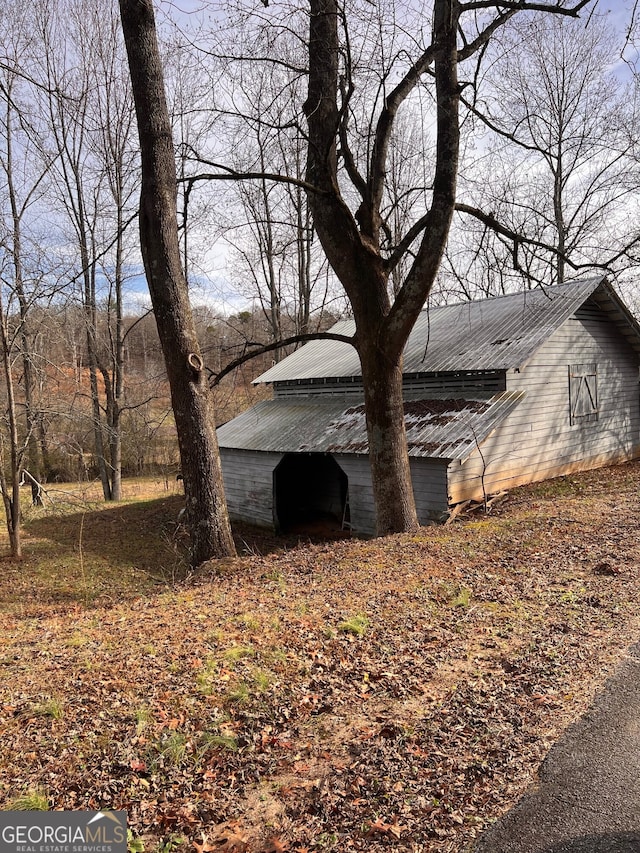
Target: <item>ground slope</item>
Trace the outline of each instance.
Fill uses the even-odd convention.
[[[165,544],[178,499],[90,512],[75,516],[36,519],[28,525],[30,556],[22,565],[5,564],[0,582],[0,807],[126,808],[133,835],[148,849],[212,851],[461,851],[523,792],[552,741],[582,710],[638,631],[640,545],[638,539],[640,465],[632,464],[521,489],[492,514],[382,540],[304,544],[268,554],[273,543],[244,529],[239,538],[249,555],[214,566],[209,574],[170,586],[156,582],[171,566],[155,545],[162,529]],[[57,572],[47,574],[47,553]]]

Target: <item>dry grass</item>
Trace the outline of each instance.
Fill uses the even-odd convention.
[[[24,560],[16,564],[5,556],[0,611],[24,617],[44,616],[74,608],[106,606],[150,593],[159,584],[175,578],[183,568],[177,559],[177,515],[183,503],[178,483],[151,478],[128,481],[124,486],[124,500],[116,505],[101,502],[101,491],[98,483],[53,485],[48,487],[43,508],[26,507],[24,523]],[[4,528],[0,541],[7,540]]]
[[[523,791],[552,740],[582,709],[638,630],[640,597],[637,493],[640,467],[636,464],[559,480],[515,492],[497,514],[384,540],[320,543],[268,553],[273,541],[245,529],[240,534],[254,555],[224,562],[209,576],[172,584],[180,569],[167,539],[182,499],[159,483],[128,485],[129,502],[113,507],[79,505],[34,514],[26,523],[28,557],[17,566],[6,561],[0,583],[0,665],[4,685],[0,703],[0,808],[31,796],[53,808],[126,808],[133,831],[150,849],[217,851],[460,851]]]

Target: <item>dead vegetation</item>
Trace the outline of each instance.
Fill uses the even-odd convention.
[[[1,580],[0,808],[9,808],[22,801],[58,809],[119,808],[128,810],[130,828],[146,849],[272,853],[276,851],[465,851],[479,831],[519,797],[554,738],[579,714],[637,632],[640,597],[637,493],[640,465],[634,464],[558,480],[516,491],[489,515],[384,540],[304,543],[268,553],[275,541],[244,528],[238,537],[248,556],[213,566],[209,575],[177,583],[175,522],[180,496],[31,519],[27,525],[29,558],[19,564],[4,563]]]

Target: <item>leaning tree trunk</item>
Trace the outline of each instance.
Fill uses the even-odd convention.
[[[186,498],[186,519],[191,538],[191,562],[194,567],[211,558],[234,555],[235,551],[224,495],[212,399],[195,330],[179,249],[176,204],[176,171],[172,138],[151,0],[120,0],[120,9],[134,96],[141,149],[142,177],[140,220],[141,242],[146,273],[170,385],[172,403],[178,437]]]

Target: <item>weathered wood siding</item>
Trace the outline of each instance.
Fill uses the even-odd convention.
[[[375,536],[376,524],[371,476],[368,455],[335,455],[337,462],[347,475],[349,482],[350,515],[352,530],[357,536]],[[421,523],[425,524],[440,517],[447,507],[447,463],[441,459],[410,459],[414,494],[418,516]]]
[[[328,380],[320,382],[305,381],[286,383],[278,383],[273,386],[273,393],[275,398],[304,397],[311,395],[323,397],[329,395],[333,398],[345,397],[345,406],[353,405],[353,398],[357,398],[360,403],[363,399],[364,392],[361,380],[357,379],[353,381],[334,381]]]
[[[481,499],[483,495],[521,484],[633,458],[640,451],[640,418],[637,356],[613,325],[586,304],[543,344],[530,361],[520,372],[508,371],[507,390],[524,390],[527,396],[514,411],[465,463],[451,462],[449,473],[449,497],[452,504],[470,498]],[[569,364],[597,364],[598,418],[570,423]]]
[[[282,454],[221,448],[220,451],[226,498],[231,519],[243,521],[253,524],[273,528],[273,471],[282,458]]]
[[[368,457],[363,455],[335,454],[335,459],[347,476],[351,529],[354,535],[363,536],[371,536],[375,534],[375,517],[370,469]]]
[[[404,395],[407,399],[426,398],[433,396],[451,395],[455,397],[463,397],[467,394],[482,392],[498,393],[505,390],[504,373],[500,371],[466,371],[452,373],[404,375],[403,380]],[[279,398],[316,396],[325,397],[329,395],[333,398],[344,397],[346,406],[353,405],[353,397],[358,398],[359,402],[364,402],[364,392],[362,381],[358,376],[347,380],[327,379],[320,381],[311,381],[285,382],[275,384],[273,389],[274,397]]]
[[[415,501],[419,520],[422,525],[440,519],[447,508],[447,464],[445,460],[424,458],[411,458],[410,463]]]
[[[221,448],[221,458],[227,503],[232,520],[238,520],[274,529],[274,502],[273,479],[274,471],[284,454]],[[369,464],[367,456],[336,454],[334,458],[348,477],[351,525],[354,534],[364,536],[373,535],[375,531],[375,517]],[[311,482],[309,488],[314,489]]]
[[[221,457],[227,502],[231,519],[273,528],[274,524],[274,511],[273,474],[283,454],[246,451],[221,448]],[[375,535],[375,514],[369,461],[366,455],[335,454],[335,459],[347,476],[348,480],[351,528],[354,535],[367,537]],[[446,509],[447,503],[446,463],[440,460],[411,459],[411,468],[419,520],[424,523],[434,520]],[[309,483],[309,488],[313,490],[313,483]]]

